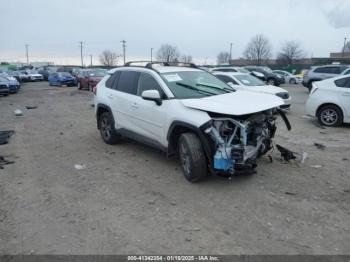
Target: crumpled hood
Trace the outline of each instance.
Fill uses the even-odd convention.
[[[238,91],[230,93],[201,98],[191,99],[185,99],[181,100],[182,104],[187,107],[205,111],[230,115],[242,115],[254,113],[266,110],[280,106],[284,104],[284,101],[280,98],[274,95],[266,94],[262,94],[245,91],[238,90]]]

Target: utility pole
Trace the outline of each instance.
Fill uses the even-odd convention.
[[[93,57],[91,53],[90,55],[90,67],[92,67],[92,57]]]
[[[84,67],[83,58],[83,43],[84,42],[80,41],[80,48],[81,62],[81,67],[83,68]]]
[[[151,63],[153,59],[153,48],[151,48]]]
[[[346,45],[347,38],[345,36],[344,41],[344,43],[342,53],[342,58],[344,58],[345,49]]]
[[[29,45],[27,44],[25,44],[26,54],[26,60],[28,66],[29,64],[29,56],[28,49]]]
[[[232,60],[232,47],[233,43],[230,43],[230,49],[229,56],[229,60]],[[229,62],[230,64],[230,61]]]
[[[128,41],[122,40],[121,43],[122,43],[123,51],[123,61],[125,65],[126,51],[125,53],[126,49],[126,42]]]

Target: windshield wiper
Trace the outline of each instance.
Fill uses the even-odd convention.
[[[179,82],[176,82],[176,84],[186,88],[200,92],[205,93],[212,95],[216,95],[218,94],[210,92],[200,89],[199,89],[190,85]]]
[[[227,91],[226,93],[232,92],[236,91],[234,89],[226,88],[222,88],[215,86],[205,84],[197,83],[196,86],[203,86],[212,88],[223,91]]]

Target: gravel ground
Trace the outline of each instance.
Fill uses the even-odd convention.
[[[350,127],[320,129],[311,119],[303,117],[307,91],[302,86],[286,86],[293,97],[292,110],[287,114],[294,128],[289,133],[280,119],[276,142],[294,151],[309,153],[305,163],[299,166],[294,163],[285,164],[280,161],[278,152],[273,152],[274,162],[270,163],[267,157],[259,159],[258,174],[234,176],[231,180],[220,177],[211,177],[200,184],[190,184],[183,178],[177,159],[167,159],[163,153],[131,141],[126,141],[120,145],[110,146],[103,143],[96,128],[96,123],[89,93],[71,88],[55,88],[43,83],[26,83],[19,94],[0,98],[0,130],[12,129],[16,131],[9,144],[0,146],[0,155],[16,162],[0,169],[0,254],[174,254],[178,253],[213,254],[350,254]],[[13,114],[15,109],[21,109],[24,116],[17,117]],[[323,144],[327,147],[323,151],[314,146],[315,142]],[[24,106],[38,106],[37,109],[27,110]],[[75,164],[84,165],[85,169],[77,170]]]

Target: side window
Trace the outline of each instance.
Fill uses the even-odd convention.
[[[338,87],[350,88],[350,77],[346,77],[346,78],[339,79],[334,81],[335,85]]]
[[[164,96],[164,93],[162,89],[156,80],[152,75],[145,73],[141,73],[140,78],[139,76],[137,95],[140,96],[141,96],[142,92],[148,90],[156,90],[160,93],[161,97]]]
[[[234,80],[231,78],[225,75],[216,75],[219,79],[226,83],[232,82],[234,85],[238,85],[238,83]]]
[[[350,69],[349,69],[342,74],[346,75],[350,74]]]
[[[117,83],[120,73],[118,70],[117,72],[116,72],[107,79],[106,84],[105,82],[106,87],[110,88],[114,88],[115,87],[114,83]]]
[[[136,95],[137,93],[138,81],[140,73],[139,72],[131,71],[121,71],[119,78],[119,79],[116,90],[130,94]]]
[[[320,73],[336,74],[338,74],[340,73],[340,67],[331,66],[329,67],[322,67],[315,69],[315,71],[313,72]]]

